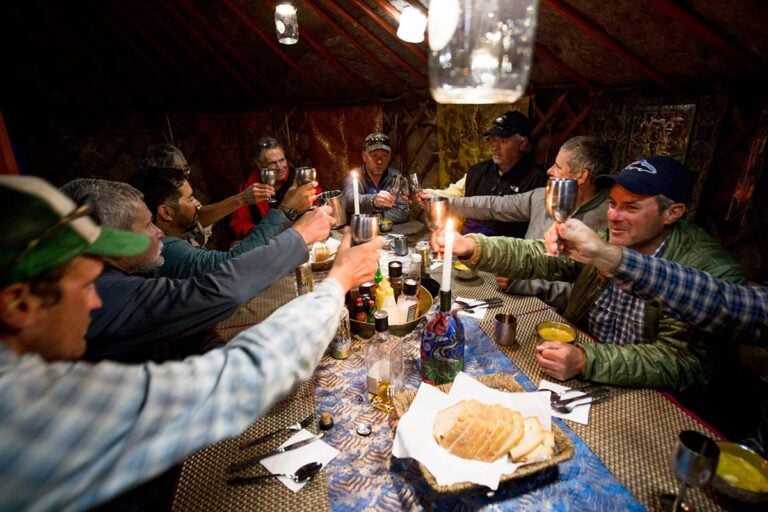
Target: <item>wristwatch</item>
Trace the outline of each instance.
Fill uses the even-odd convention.
[[[291,222],[298,220],[299,214],[295,209],[285,206],[281,204],[278,207],[286,216]]]

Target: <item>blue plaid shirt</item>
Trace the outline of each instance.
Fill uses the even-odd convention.
[[[645,301],[625,292],[610,282],[588,313],[588,322],[589,330],[596,339],[603,343],[608,343],[616,345],[625,345],[647,343],[651,342],[645,331]],[[667,241],[661,243],[654,253],[653,257],[661,254]]]
[[[612,275],[619,286],[626,291],[646,300],[662,301],[665,312],[697,327],[708,330],[728,329],[735,330],[751,339],[762,339],[768,334],[768,288],[735,285],[715,278],[704,272],[669,261],[640,254],[633,250],[624,247],[622,262]]]
[[[267,320],[235,337],[226,347],[178,362],[128,366],[105,361],[96,365],[80,362],[48,362],[33,354],[18,355],[0,342],[0,510],[64,511],[89,509],[160,473],[207,445],[237,435],[293,388],[297,381],[310,378],[338,325],[345,294],[337,281],[328,278],[312,293],[300,297],[275,311]]]

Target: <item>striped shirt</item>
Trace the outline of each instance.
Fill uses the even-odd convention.
[[[710,331],[728,329],[733,330],[750,339],[765,339],[768,334],[768,288],[738,285],[719,280],[704,272],[669,261],[640,254],[628,248],[623,248],[623,257],[620,265],[612,274],[613,279],[622,289],[643,299],[661,302],[665,312],[685,322]]]
[[[276,310],[268,319],[239,335],[225,347],[198,356],[163,364],[123,365],[105,361],[95,365],[82,362],[47,362],[35,354],[19,355],[0,341],[0,510],[69,511],[89,509],[157,475],[207,445],[236,435],[292,390],[297,381],[310,378],[337,327],[345,294],[337,281],[328,278],[313,291]]]

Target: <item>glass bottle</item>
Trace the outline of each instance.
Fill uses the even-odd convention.
[[[403,264],[399,261],[391,261],[388,265],[388,277],[390,285],[393,288],[395,300],[399,297],[403,289]]]
[[[419,290],[417,281],[411,277],[407,277],[404,283],[403,294],[398,298],[397,303],[398,310],[401,323],[406,323],[414,320],[417,318],[418,308],[418,296]]]
[[[395,394],[401,389],[403,381],[403,361],[402,344],[400,338],[389,335],[388,314],[383,311],[377,311],[375,315],[375,335],[367,342],[365,357],[367,382],[371,405],[375,408],[390,413],[395,409],[392,400]]]

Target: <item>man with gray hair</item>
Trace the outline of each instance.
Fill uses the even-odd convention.
[[[120,510],[158,509],[158,502],[126,503],[121,494],[158,476],[205,446],[236,436],[294,389],[299,382],[310,378],[338,327],[346,292],[352,287],[373,278],[383,238],[350,248],[350,235],[346,232],[327,279],[308,293],[275,310],[266,320],[240,333],[224,347],[179,364],[147,365],[78,362],[85,348],[85,334],[91,313],[102,305],[94,283],[103,266],[102,258],[121,258],[142,253],[150,244],[144,235],[101,227],[88,216],[89,204],[77,205],[48,183],[36,177],[4,175],[0,177],[0,218],[4,234],[0,239],[0,473],[0,511],[91,510],[120,495]],[[164,495],[170,495],[174,483],[168,482]],[[105,510],[117,510],[113,502]]]
[[[578,183],[577,207],[572,216],[583,221],[595,230],[607,229],[608,190],[596,187],[595,179],[610,172],[612,159],[610,148],[602,140],[592,136],[575,136],[566,141],[561,147],[552,166],[548,169],[547,174],[550,178],[576,179]],[[455,198],[448,199],[452,213],[464,218],[505,222],[528,222],[525,239],[544,239],[544,234],[551,224],[545,209],[545,188],[541,187],[526,192],[502,196],[491,195]],[[561,281],[531,280],[511,280],[502,276],[497,276],[497,285],[508,293],[513,294],[537,296],[549,304],[559,309],[565,309],[572,284]]]
[[[163,234],[155,225],[140,192],[126,183],[95,179],[76,179],[67,184],[61,189],[76,200],[88,198],[95,203],[100,220],[106,226],[143,233],[153,239],[150,249],[141,255],[124,258],[105,258],[105,270],[95,283],[103,301],[103,307],[94,311],[87,337],[89,346],[85,356],[90,359],[117,358],[130,361],[167,358],[168,342],[193,335],[197,336],[231,314],[238,307],[308,259],[307,243],[327,238],[334,221],[326,207],[319,208],[290,228],[275,236],[268,245],[258,247],[222,263],[212,272],[199,272],[195,278],[175,279],[142,275],[153,271],[159,259]],[[173,343],[174,347],[183,350],[184,344]]]

